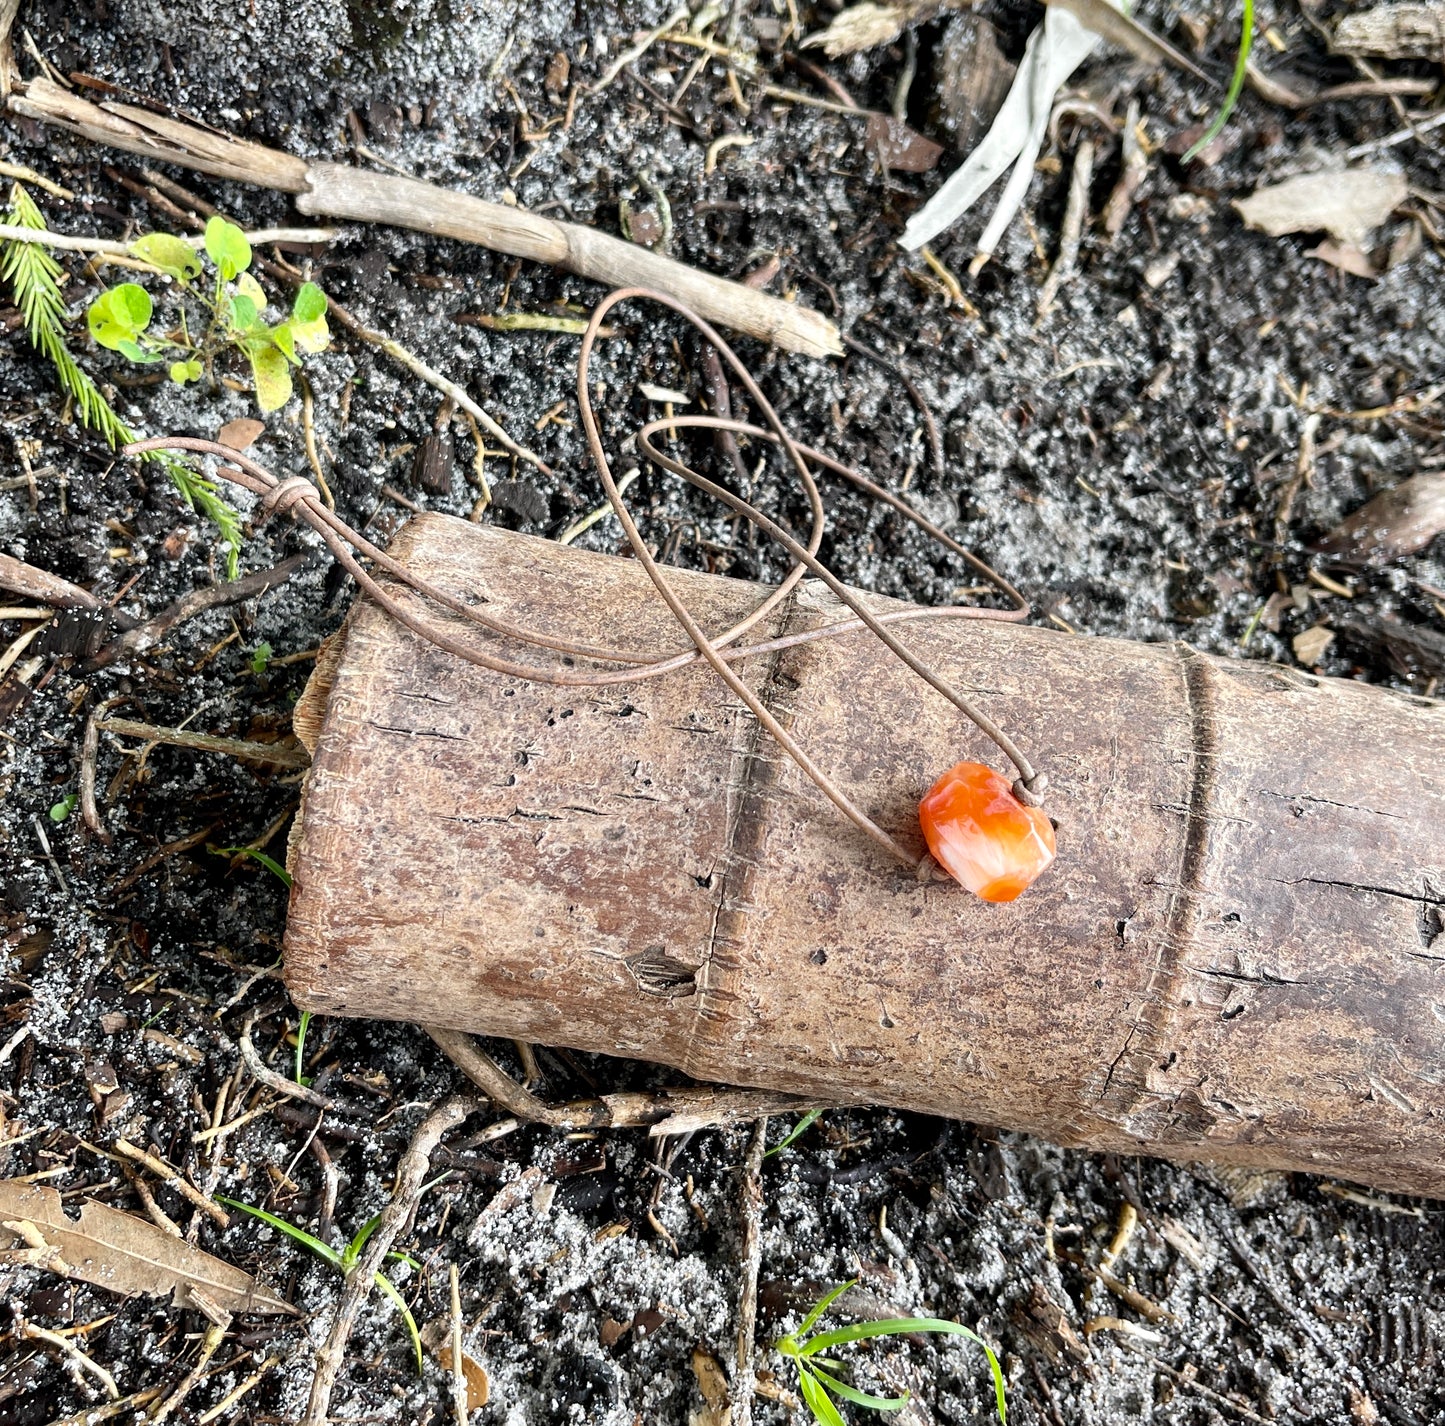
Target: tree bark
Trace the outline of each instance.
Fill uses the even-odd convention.
[[[621,688],[576,691],[500,678],[445,655],[361,600],[319,663],[296,720],[314,756],[293,838],[284,977],[297,1003],[312,1012],[396,1019],[664,1062],[696,1076],[835,1102],[881,1103],[1029,1131],[1070,1146],[1325,1173],[1394,1190],[1445,1195],[1445,708],[1438,703],[1276,666],[1211,658],[1183,645],[1142,645],[993,623],[908,624],[909,645],[983,702],[1050,774],[1059,860],[1017,903],[988,906],[949,881],[920,882],[841,818],[704,667]],[[782,721],[881,825],[918,845],[917,798],[948,765],[993,751],[870,637],[853,633],[738,664]],[[441,587],[484,594],[495,613],[590,641],[675,650],[679,633],[637,564],[428,515],[405,528],[392,552]],[[755,585],[670,570],[668,577],[708,628],[729,623],[759,599]],[[839,617],[827,591],[806,583],[763,638]]]

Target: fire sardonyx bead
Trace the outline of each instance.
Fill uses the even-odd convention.
[[[977,762],[961,762],[941,775],[921,801],[919,812],[922,830],[932,855],[953,877],[986,902],[1007,902],[1016,898],[1053,862],[1056,846],[1053,826],[1042,810],[1023,805],[1014,795],[1010,783],[998,773]]]

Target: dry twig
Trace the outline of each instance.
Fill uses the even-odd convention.
[[[735,1342],[736,1356],[731,1395],[733,1411],[732,1426],[751,1426],[755,1379],[754,1356],[760,1266],[761,1260],[762,1170],[765,1154],[768,1119],[762,1116],[754,1126],[743,1165],[740,1208],[740,1285]]]
[[[115,1148],[118,1153],[144,1166],[164,1182],[175,1189],[195,1207],[206,1214],[222,1229],[229,1227],[230,1219],[220,1206],[197,1189],[177,1170],[155,1155],[121,1138],[116,1141]]]
[[[327,1426],[332,1391],[357,1317],[371,1291],[377,1273],[416,1206],[428,1169],[431,1155],[445,1135],[478,1107],[475,1100],[459,1096],[450,1098],[423,1119],[398,1165],[394,1191],[361,1255],[349,1272],[325,1342],[319,1351],[308,1404],[300,1426]]]

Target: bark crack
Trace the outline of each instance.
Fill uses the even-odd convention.
[[[720,889],[696,974],[697,989],[692,1043],[705,1039],[705,1022],[719,1018],[733,996],[721,983],[735,966],[727,946],[741,936],[748,890],[752,883],[765,826],[764,808],[771,784],[776,780],[773,761],[760,755],[761,744],[766,735],[761,723],[744,706],[737,726],[745,730],[742,747],[734,754],[727,791],[729,804],[726,836],[713,870]],[[786,725],[788,721],[774,706],[784,650],[774,650],[758,687],[758,699]],[[790,598],[777,620],[773,637],[784,637],[790,629],[797,602]]]
[[[1186,644],[1173,645],[1182,673],[1184,706],[1190,726],[1190,766],[1186,796],[1180,810],[1184,823],[1179,872],[1174,882],[1164,925],[1157,937],[1154,962],[1140,1009],[1108,1071],[1099,1095],[1100,1103],[1125,1122],[1150,1095],[1146,1088],[1147,1073],[1174,1018],[1185,948],[1191,943],[1198,912],[1199,890],[1207,864],[1210,822],[1217,820],[1210,810],[1215,784],[1215,760],[1218,750],[1209,662]]]

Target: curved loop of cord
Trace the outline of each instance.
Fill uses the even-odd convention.
[[[588,372],[597,334],[607,313],[621,302],[636,298],[666,306],[692,325],[733,370],[791,460],[813,505],[815,521],[821,521],[816,485],[802,451],[740,358],[710,324],[677,300],[665,294],[640,288],[624,288],[609,293],[594,309],[583,337],[578,364],[577,392],[582,423],[599,477],[635,554],[674,615],[712,667],[844,815],[906,862],[917,864],[890,835],[875,826],[815,765],[719,656],[680,599],[672,592],[623,502],[604,451],[588,387]],[[642,442],[655,431],[686,425],[723,428],[722,417],[673,418],[647,424],[639,434],[639,445],[652,460],[737,511],[789,551],[797,565],[807,565],[906,666],[978,726],[1014,764],[1019,774],[1014,790],[1027,802],[1038,806],[1048,781],[995,722],[914,657],[816,557],[816,549],[802,547],[788,532],[743,499]],[[879,494],[897,509],[904,504],[849,470],[847,477]],[[990,576],[1022,604],[1022,597],[990,570]],[[741,432],[749,430],[744,423],[728,421],[728,428]],[[949,544],[954,544],[932,526],[926,526]],[[751,430],[770,439],[770,432]]]
[[[1015,621],[1028,616],[1028,601],[1003,577],[896,496],[832,457],[796,442],[741,360],[709,324],[665,294],[634,288],[613,292],[594,311],[578,359],[578,398],[588,443],[607,497],[645,571],[693,646],[670,654],[601,647],[518,626],[463,601],[415,575],[348,526],[323,504],[314,484],[298,476],[281,480],[254,460],[216,442],[186,437],[164,437],[128,444],[126,453],[165,448],[207,453],[229,462],[217,474],[259,496],[263,515],[288,514],[313,526],[338,562],[392,618],[444,651],[505,676],[562,686],[597,687],[658,677],[704,659],[847,819],[911,868],[918,858],[867,817],[808,756],[728,665],[734,661],[868,628],[916,675],[946,698],[1000,747],[1020,772],[1013,789],[1024,800],[1036,806],[1047,782],[1001,728],[901,645],[884,626],[919,618],[955,617]],[[786,576],[742,619],[713,637],[701,628],[667,583],[621,497],[608,464],[586,386],[591,354],[603,318],[612,307],[630,298],[660,302],[690,322],[727,362],[771,429],[713,416],[677,417],[649,422],[637,436],[643,455],[728,506],[782,546],[793,561]],[[871,613],[817,558],[824,527],[824,508],[810,461],[835,473],[904,516],[963,559],[1013,602],[1013,610],[950,606]],[[810,508],[809,535],[805,543],[745,500],[655,448],[653,434],[689,427],[727,430],[774,443],[784,450],[797,474]],[[407,608],[357,561],[357,553],[411,592],[500,637],[569,656],[626,666],[611,671],[528,665],[477,648]],[[741,646],[736,642],[777,608],[811,570],[856,617]]]
[[[414,633],[464,660],[504,675],[561,686],[589,687],[638,682],[669,673],[701,660],[695,648],[663,655],[576,643],[542,631],[523,628],[484,613],[425,581],[366,540],[321,504],[314,483],[299,476],[280,481],[263,466],[233,448],[197,437],[152,437],[121,448],[126,455],[154,449],[182,450],[219,457],[236,464],[220,466],[216,474],[260,497],[264,515],[283,511],[310,524],[365,592]],[[404,609],[361,568],[343,542],[349,543],[403,586],[499,636],[573,656],[634,665],[614,671],[594,671],[520,664],[460,642]],[[855,632],[866,627],[860,618],[840,620],[812,629],[734,648],[726,646],[758,621],[757,610],[725,630],[711,642],[730,661],[793,648],[818,639]],[[1026,604],[1019,610],[990,610],[967,606],[918,607],[892,611],[875,617],[888,624],[947,617],[979,617],[1013,621],[1027,613]],[[999,578],[971,556],[997,583]]]

